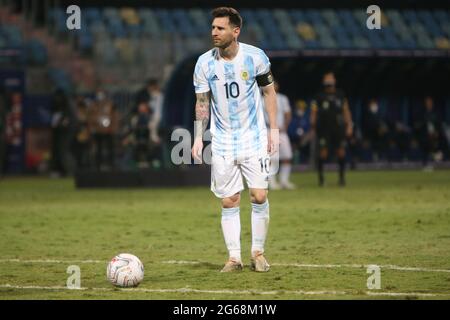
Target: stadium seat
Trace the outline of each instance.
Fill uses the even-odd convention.
[[[79,35],[78,41],[79,47],[81,51],[85,53],[89,53],[92,49],[94,40],[92,34],[90,33],[83,33]]]
[[[87,21],[88,24],[92,24],[97,23],[102,21],[102,15],[99,9],[97,8],[92,7],[90,8],[83,9],[83,13],[84,17]]]
[[[358,49],[367,49],[371,47],[371,45],[369,41],[368,41],[366,37],[360,36],[354,36],[353,39],[353,46]]]
[[[121,15],[120,16],[125,23],[129,25],[139,25],[140,23],[140,18],[135,9],[133,8],[121,8],[119,14]]]
[[[28,64],[34,65],[41,66],[46,64],[48,60],[48,55],[46,47],[38,40],[36,39],[30,39],[26,44],[25,49],[26,47],[26,59]]]
[[[102,61],[104,64],[109,65],[113,65],[117,63],[118,63],[119,59],[118,58],[117,49],[115,48],[111,39],[105,38],[103,38],[99,40],[100,41],[96,44],[95,48],[97,60]]]
[[[300,23],[306,23],[307,21],[304,14],[301,10],[297,9],[295,9],[290,11],[291,16],[295,24],[297,25]]]
[[[448,39],[444,37],[439,37],[435,39],[435,44],[437,49],[450,49],[450,43],[449,39]]]
[[[418,16],[420,20],[424,25],[426,29],[432,37],[438,37],[442,36],[442,31],[438,24],[436,22],[433,16],[430,11],[426,10],[422,10],[418,12]]]
[[[162,27],[162,32],[168,34],[175,34],[179,31],[177,27],[172,20],[167,9],[157,9],[156,8],[155,13],[159,22]]]
[[[2,31],[3,37],[8,44],[9,46],[16,47],[20,47],[23,43],[23,37],[21,32],[18,28],[18,27],[10,25],[5,25],[1,27],[0,27]]]
[[[157,36],[161,35],[161,28],[153,11],[149,9],[143,9],[140,11],[140,15],[142,23],[142,31],[144,35]]]
[[[66,92],[71,92],[72,88],[72,84],[69,76],[68,76],[67,72],[61,69],[57,68],[50,68],[48,72],[48,73],[50,79],[54,84],[55,88],[59,88],[65,91]]]
[[[303,40],[308,41],[314,40],[316,39],[316,35],[315,31],[309,23],[301,22],[297,25],[296,31]]]
[[[322,16],[324,20],[328,25],[332,27],[337,26],[341,24],[341,21],[339,17],[336,13],[335,10],[330,9],[326,9],[322,11]]]

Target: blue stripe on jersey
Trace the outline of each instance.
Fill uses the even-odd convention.
[[[211,92],[213,97],[217,97],[217,90],[216,81],[211,81],[211,80],[214,75],[215,65],[214,60],[212,60],[208,62],[208,81]],[[215,118],[215,123],[216,129],[223,131],[225,130],[223,123],[221,123],[220,118],[216,116]],[[217,106],[215,104],[211,103],[210,102],[212,111],[216,115],[218,114]]]
[[[255,93],[255,78],[254,80],[255,74],[253,58],[249,55],[246,55],[244,59],[244,63],[246,70],[249,74],[249,80],[246,81],[247,87],[246,98],[247,96],[247,103],[249,111],[249,115],[250,129],[254,137],[253,141],[258,148],[260,144],[258,124],[257,117],[257,108],[254,95]]]
[[[265,66],[269,64],[270,62],[267,56],[262,49],[249,45],[244,45],[243,47],[245,52],[246,52],[251,55],[257,55],[261,60],[263,65]]]
[[[222,142],[225,131],[225,128],[218,114],[217,105],[211,101],[210,103],[211,107],[211,111],[214,115],[214,118],[215,130],[214,132],[215,138]],[[209,85],[211,89],[212,97],[217,97],[217,81],[211,81],[211,80],[214,75],[215,71],[215,61],[211,59],[208,63],[208,79]],[[223,154],[225,153],[225,149],[222,147],[223,148],[219,151],[222,155]]]
[[[241,150],[239,139],[239,130],[241,127],[238,111],[238,100],[230,95],[228,97],[228,109],[230,122],[232,133],[232,138],[233,154],[236,159]],[[234,82],[235,78],[234,65],[230,63],[224,63],[225,74],[225,78],[231,81],[227,82],[228,84],[228,89],[231,90],[231,83]]]

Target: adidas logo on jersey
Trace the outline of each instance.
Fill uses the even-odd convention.
[[[215,73],[214,75],[211,79],[211,81],[219,80],[219,79]]]

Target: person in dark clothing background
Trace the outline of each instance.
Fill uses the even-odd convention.
[[[137,113],[133,115],[131,119],[130,124],[129,134],[127,138],[128,143],[132,144],[134,148],[134,159],[136,163],[139,168],[149,168],[150,146],[150,131],[151,113],[150,108],[147,103],[141,102],[138,106]]]
[[[377,161],[385,157],[387,141],[388,127],[386,122],[381,114],[378,103],[376,99],[371,99],[368,104],[364,114],[363,120],[363,124],[362,128],[364,139],[369,143],[374,155],[373,160]]]
[[[89,153],[91,138],[88,123],[88,108],[86,102],[82,96],[78,96],[75,101],[76,113],[75,133],[73,139],[73,152],[76,163],[77,169],[81,169],[86,168],[90,165]]]
[[[322,81],[323,87],[311,104],[311,127],[315,132],[318,145],[318,173],[320,186],[324,186],[324,179],[323,170],[325,161],[328,159],[330,150],[335,152],[338,160],[339,168],[339,186],[345,186],[345,174],[346,138],[352,137],[353,129],[352,119],[347,99],[342,91],[336,88],[336,79],[333,72],[328,72],[324,74]]]
[[[115,165],[114,161],[115,151],[114,141],[119,129],[119,115],[113,101],[108,96],[106,92],[102,89],[98,89],[96,95],[96,100],[92,105],[89,114],[89,130],[93,135],[94,138],[96,166],[98,170],[109,170],[113,169]]]
[[[442,137],[442,121],[437,112],[434,106],[434,102],[432,97],[428,96],[424,98],[423,111],[414,124],[415,133],[421,147],[422,153],[422,162],[425,168],[428,166],[430,160],[438,160],[442,157],[442,153],[440,149]]]
[[[52,146],[51,167],[52,175],[56,177],[68,175],[68,154],[70,142],[70,127],[73,123],[73,116],[70,109],[69,100],[65,92],[61,89],[57,89],[52,100],[52,116],[51,120],[52,136]]]
[[[150,100],[152,99],[152,90],[156,80],[152,78],[146,81],[144,87],[139,90],[135,95],[135,101],[133,111],[135,113],[139,112],[138,111],[139,104],[143,102],[150,104]]]

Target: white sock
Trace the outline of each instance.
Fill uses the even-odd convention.
[[[286,184],[289,182],[289,178],[291,170],[291,164],[282,164],[280,170],[280,183],[282,184]]]
[[[240,210],[238,206],[233,208],[222,208],[222,217],[221,221],[222,229],[226,246],[229,252],[229,257],[234,258],[241,261],[240,235],[241,228],[240,219]]]
[[[252,246],[251,250],[253,254],[254,251],[259,251],[264,252],[264,246],[268,230],[269,224],[269,202],[267,199],[265,203],[261,204],[252,203],[252,216],[251,220],[252,224]]]

